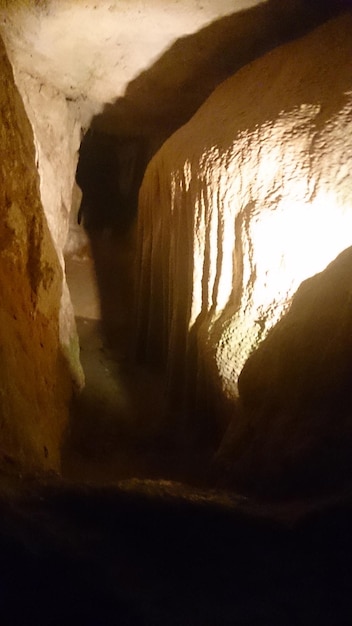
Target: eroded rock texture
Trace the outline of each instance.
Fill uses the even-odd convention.
[[[21,96],[34,136],[36,164],[40,180],[40,197],[54,246],[62,268],[65,269],[63,252],[68,239],[71,209],[74,202],[75,173],[81,136],[82,113],[79,101],[68,98],[55,87],[55,79],[56,75],[49,65],[43,74],[38,73],[38,67],[33,58],[33,51],[26,50],[31,31],[36,19],[40,19],[40,6],[17,7],[13,6],[6,11],[0,27],[6,50],[13,68],[15,82]],[[83,383],[83,374],[79,359],[79,348],[73,309],[64,271],[63,270],[59,324],[61,345],[77,387],[81,387]],[[72,215],[71,222],[76,222],[76,215]],[[76,242],[69,242],[69,248]]]
[[[351,69],[352,47],[352,14],[348,12],[301,39],[281,47],[244,68],[218,88],[188,124],[167,141],[148,167],[140,195],[138,293],[140,354],[166,364],[170,380],[180,382],[179,395],[188,384],[193,391],[201,376],[198,392],[201,396],[210,383],[218,392],[232,401],[238,396],[237,381],[246,360],[289,308],[292,298],[302,281],[320,271],[352,242],[351,166],[352,162],[352,90]]]
[[[30,468],[40,467],[58,469],[60,463],[59,452],[63,430],[66,423],[70,390],[70,379],[61,351],[59,340],[59,315],[62,290],[62,271],[40,200],[39,179],[36,167],[33,133],[13,78],[12,71],[3,44],[0,39],[0,148],[1,152],[0,167],[0,421],[0,460],[14,458]]]
[[[351,453],[352,445],[352,387],[351,383],[352,343],[352,247],[344,251],[322,272],[303,282],[295,294],[290,309],[246,362],[239,379],[240,407],[219,452],[218,460],[227,481],[258,491],[275,494],[331,489],[350,480],[352,469]]]
[[[65,270],[63,252],[67,241],[74,184],[74,176],[77,164],[80,139],[80,126],[74,104],[70,102],[51,85],[43,82],[14,65],[15,81],[23,101],[33,131],[36,153],[36,163],[40,180],[40,197],[54,246],[62,268]],[[63,270],[59,321],[60,339],[63,352],[71,370],[71,374],[78,388],[83,384],[83,374],[79,360],[79,348],[73,309],[64,271]]]

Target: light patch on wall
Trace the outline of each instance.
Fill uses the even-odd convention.
[[[215,336],[220,338],[215,350],[218,370],[225,392],[230,396],[236,395],[238,377],[247,358],[287,310],[294,294],[302,281],[322,270],[343,250],[352,244],[352,211],[348,164],[349,158],[348,148],[342,137],[352,123],[349,101],[326,123],[321,103],[299,104],[290,110],[281,110],[275,119],[238,132],[235,141],[223,152],[220,145],[207,146],[200,159],[199,173],[187,192],[186,204],[194,216],[192,297],[189,330],[201,319],[206,320],[208,337],[217,324]]]
[[[205,216],[204,202],[202,202],[202,198],[196,199],[194,210],[194,232],[195,234],[193,244],[193,286],[191,310],[189,325],[189,330],[191,329],[202,309],[202,303],[203,297],[202,292],[204,257],[203,252],[206,233]]]
[[[288,309],[295,293],[303,281],[321,271],[341,252],[352,244],[352,204],[341,205],[333,193],[321,190],[310,203],[295,202],[286,197],[275,206],[264,210],[250,221],[249,230],[242,229],[243,263],[243,278],[242,299],[238,309],[224,330],[217,352],[217,366],[228,396],[236,395],[238,377],[248,357]]]
[[[321,191],[310,204],[295,204],[285,199],[277,206],[275,211],[265,211],[265,217],[251,223],[252,238],[256,243],[255,247],[256,281],[258,288],[253,293],[255,307],[260,303],[266,307],[286,294],[292,294],[302,281],[325,268],[328,263],[352,243],[352,205],[347,208],[339,206],[335,198],[331,194]],[[261,260],[263,260],[263,268],[270,268],[261,273]]]

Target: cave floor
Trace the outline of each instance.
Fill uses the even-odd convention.
[[[182,436],[168,430],[168,423],[177,421],[178,417],[166,403],[163,388],[163,374],[155,369],[136,364],[130,357],[131,347],[129,340],[131,317],[129,288],[131,262],[130,241],[123,235],[111,237],[108,232],[98,234],[93,244],[96,261],[95,267],[89,251],[79,256],[72,256],[66,259],[66,273],[75,312],[77,328],[80,341],[80,355],[86,381],[83,391],[72,400],[70,424],[63,455],[62,472],[66,480],[98,485],[116,484],[118,480],[132,478],[170,479],[188,482],[198,485],[204,483],[205,469],[210,460],[208,451],[189,449]],[[102,322],[102,309],[107,321]]]
[[[53,477],[23,477],[10,475],[0,480],[0,607],[2,623],[11,625],[60,626],[67,624],[87,626],[129,625],[134,626],[301,626],[350,624],[352,619],[352,593],[351,556],[352,492],[319,505],[310,503],[264,504],[231,494],[191,488],[176,482],[139,480],[120,481],[114,486],[89,486]]]
[[[65,479],[101,485],[114,484],[118,480],[135,477],[144,478],[171,478],[184,479],[188,470],[187,459],[162,430],[162,420],[165,413],[165,403],[159,373],[140,367],[130,365],[123,356],[120,360],[115,351],[105,345],[100,321],[84,318],[76,318],[81,344],[81,359],[86,379],[86,386],[79,396],[72,400],[70,434],[64,450],[62,471]],[[197,476],[197,468],[192,467],[193,474]]]

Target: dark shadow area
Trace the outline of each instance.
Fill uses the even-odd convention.
[[[67,480],[92,485],[110,485],[130,477],[170,480],[205,487],[211,484],[210,470],[216,439],[209,444],[209,438],[204,438],[204,430],[208,435],[205,423],[201,429],[196,419],[191,429],[180,406],[174,407],[165,394],[165,380],[162,372],[150,366],[146,367],[126,359],[122,341],[120,353],[108,347],[101,332],[100,321],[76,318],[77,327],[80,339],[80,355],[86,381],[85,388],[73,398],[70,409],[70,424],[62,451],[62,474]]]
[[[147,148],[145,140],[141,137],[135,136],[118,136],[107,133],[96,131],[91,128],[86,134],[81,147],[76,179],[83,192],[82,200],[78,215],[78,223],[83,222],[86,229],[89,233],[108,228],[115,230],[123,230],[128,227],[135,217],[138,203],[138,192],[147,162]]]
[[[330,502],[274,505],[254,502],[243,497],[189,490],[176,484],[130,481],[111,488],[97,489],[50,481],[6,480],[2,477],[0,493],[0,609],[3,623],[13,626],[61,626],[68,623],[78,626],[327,626],[349,624],[352,618],[351,575],[352,543],[350,529],[352,522],[352,505],[351,492]]]

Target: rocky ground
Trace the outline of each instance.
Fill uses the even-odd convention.
[[[330,503],[273,505],[261,504],[228,494],[197,490],[166,481],[125,481],[109,487],[91,486],[54,479],[26,479],[10,476],[1,481],[0,500],[1,514],[0,531],[1,553],[0,596],[2,623],[14,625],[106,625],[195,626],[232,625],[279,626],[350,624],[352,619],[351,578],[351,540],[352,504],[351,493]]]
[[[203,481],[205,457],[203,453],[185,446],[184,438],[168,427],[170,421],[178,421],[173,412],[166,404],[163,388],[163,374],[155,369],[136,364],[131,357],[133,347],[129,341],[129,326],[132,320],[132,309],[127,307],[130,273],[130,261],[121,240],[113,243],[105,233],[95,241],[97,263],[94,268],[90,254],[72,257],[66,261],[68,283],[72,294],[81,351],[81,360],[86,380],[85,389],[72,401],[70,425],[64,449],[62,472],[67,480],[99,485],[116,484],[117,480],[134,477],[155,479],[162,478],[186,481],[191,476],[196,485]],[[105,314],[105,323],[101,318],[101,308]],[[114,244],[114,254],[108,254]]]

